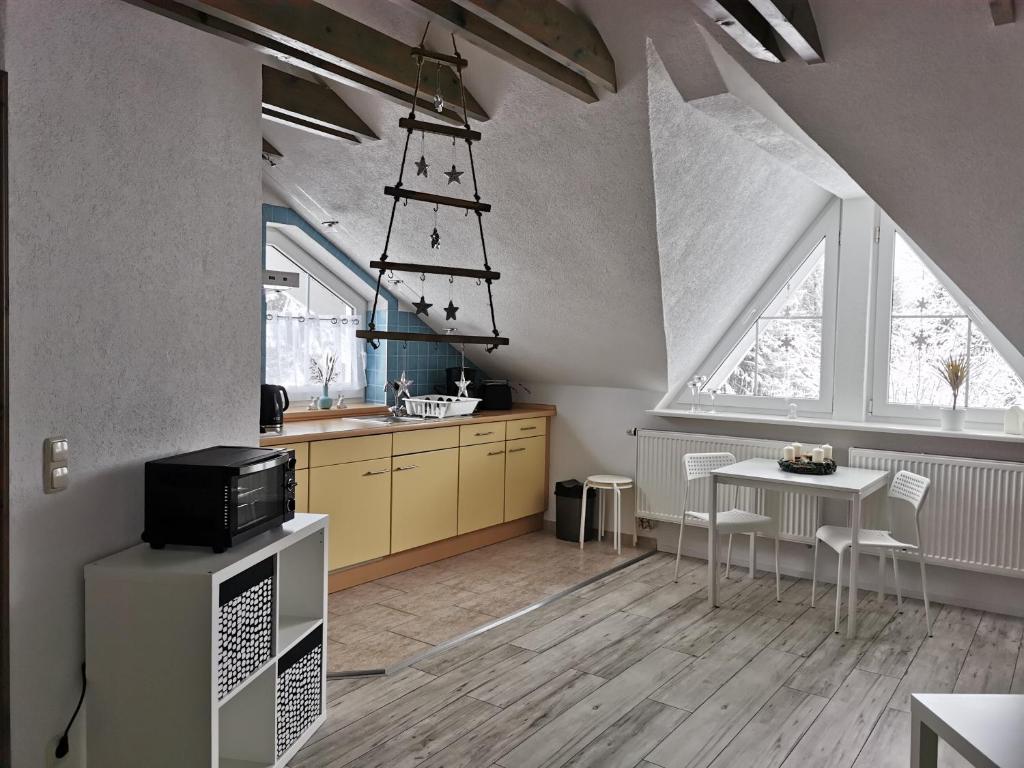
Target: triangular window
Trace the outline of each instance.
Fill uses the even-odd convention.
[[[960,394],[959,406],[975,408],[1003,408],[1024,401],[1024,383],[975,322],[925,263],[905,237],[898,230],[894,232],[889,333],[887,402],[896,405],[951,406],[951,394],[948,386],[939,378],[934,366],[939,360],[952,356],[963,356],[969,364],[967,382]]]
[[[817,399],[820,393],[825,294],[825,252],[826,238],[821,238],[790,280],[757,319],[737,347],[743,355],[724,379],[722,394],[773,398]]]

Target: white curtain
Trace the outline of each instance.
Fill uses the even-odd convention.
[[[313,360],[322,365],[326,354],[336,354],[338,378],[328,386],[332,397],[339,391],[350,392],[365,387],[365,344],[354,335],[361,324],[361,317],[353,315],[341,318],[275,315],[267,315],[266,332],[266,382],[285,386],[293,399],[321,394],[322,385],[311,380],[310,370]]]

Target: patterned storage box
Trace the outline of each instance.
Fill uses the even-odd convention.
[[[323,654],[322,625],[311,632],[278,660],[278,675],[276,697],[276,754],[279,759],[320,715],[322,710]]]
[[[256,670],[270,660],[273,652],[274,596],[274,558],[271,557],[220,584],[219,600],[217,673],[218,677],[218,698],[222,699]]]

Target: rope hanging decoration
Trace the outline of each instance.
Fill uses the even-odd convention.
[[[489,353],[509,343],[508,338],[501,336],[496,324],[492,285],[501,275],[490,266],[483,226],[483,214],[491,211],[491,206],[481,200],[473,153],[473,143],[480,139],[480,133],[470,128],[462,70],[468,65],[459,54],[454,34],[452,38],[453,55],[428,50],[424,46],[428,25],[418,46],[410,51],[418,69],[408,117],[398,121],[406,133],[398,178],[394,186],[385,187],[385,194],[393,198],[383,251],[379,259],[371,262],[371,267],[378,270],[375,294],[367,329],[357,331],[356,336],[365,340],[374,349],[379,348],[381,341],[426,341],[483,345]],[[490,336],[476,336],[395,331],[377,331],[375,321],[384,274],[392,275],[394,271],[420,273],[422,281],[426,273],[447,275],[451,285],[456,277],[475,278],[477,286],[485,283],[492,330]],[[483,270],[420,264],[389,262],[389,252],[399,200],[405,207],[410,200],[433,203],[435,215],[431,244],[433,251],[439,246],[436,214],[439,206],[463,208],[467,216],[471,210],[476,214],[483,262]],[[424,148],[425,132],[453,137],[453,159],[455,143],[460,136],[466,144],[473,190],[472,200],[445,196],[404,188],[404,177],[412,136],[419,131],[421,155],[415,164],[418,176],[428,177]],[[416,110],[421,87],[428,87],[429,75],[423,72],[426,61],[436,62],[434,106],[439,112],[443,112],[445,102],[440,89],[440,68],[444,65],[454,66],[457,76],[462,122],[461,128],[429,120],[418,120]],[[453,161],[452,171],[444,173],[450,183],[463,184]],[[422,295],[416,313],[427,315],[426,308],[431,306]],[[451,299],[451,288],[449,306],[445,311],[453,318],[458,308]]]

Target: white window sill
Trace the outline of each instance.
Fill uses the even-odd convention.
[[[956,432],[943,430],[939,426],[920,425],[875,421],[847,421],[822,418],[799,417],[791,420],[787,416],[731,412],[691,412],[685,409],[652,409],[645,412],[652,415],[674,418],[686,418],[690,419],[810,427],[838,430],[863,431],[899,434],[925,435],[961,439],[971,439],[1004,442],[1024,442],[1024,436],[1005,433],[1001,431],[972,428]]]

